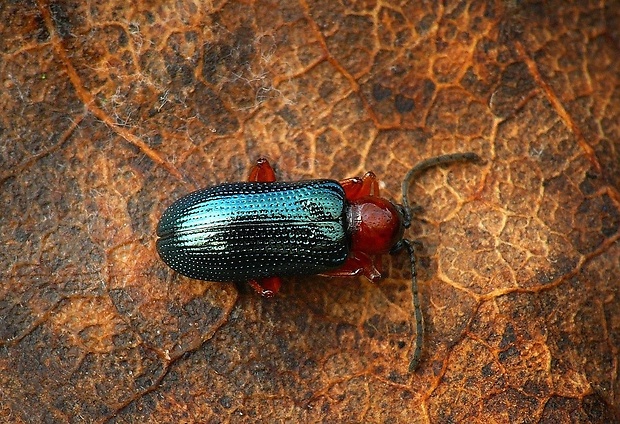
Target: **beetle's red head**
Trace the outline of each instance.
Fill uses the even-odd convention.
[[[372,255],[389,253],[396,244],[402,239],[404,231],[403,217],[398,207],[386,199],[372,196],[366,196],[350,202],[348,210],[348,229],[351,239],[351,250],[363,252]]]

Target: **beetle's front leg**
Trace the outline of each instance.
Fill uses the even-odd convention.
[[[271,298],[277,294],[281,286],[281,281],[280,277],[269,277],[258,280],[251,280],[247,283],[260,295],[267,298]]]
[[[273,169],[266,158],[259,158],[256,164],[252,168],[248,180],[250,182],[272,182],[276,181],[276,177]]]
[[[334,277],[341,277],[363,275],[372,282],[376,282],[382,276],[380,271],[377,267],[372,257],[362,252],[351,252],[342,266],[336,269],[322,273],[319,275]]]
[[[379,189],[376,175],[372,172],[367,172],[362,178],[356,177],[339,181],[344,190],[346,199],[349,201],[353,201],[369,195],[379,196]]]

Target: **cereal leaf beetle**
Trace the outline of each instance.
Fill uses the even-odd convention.
[[[478,162],[479,155],[468,152],[438,156],[420,162],[407,173],[402,183],[402,204],[396,204],[380,196],[377,177],[370,171],[361,178],[356,177],[338,181],[324,179],[277,183],[275,173],[267,160],[261,157],[251,171],[248,182],[226,183],[195,191],[179,199],[165,210],[157,227],[157,251],[164,262],[177,272],[190,278],[212,281],[246,281],[262,296],[271,297],[277,293],[281,285],[280,277],[290,275],[363,276],[374,282],[381,278],[381,255],[396,253],[404,249],[408,252],[411,266],[411,288],[416,326],[416,343],[408,371],[413,372],[419,363],[423,341],[423,320],[418,294],[415,252],[411,241],[403,238],[404,230],[411,225],[412,209],[408,199],[409,186],[416,175],[432,167],[459,161]]]

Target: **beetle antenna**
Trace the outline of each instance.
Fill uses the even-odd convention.
[[[414,352],[411,360],[409,364],[408,370],[410,373],[414,371],[419,364],[420,360],[424,336],[424,331],[423,316],[419,299],[417,280],[417,274],[415,252],[411,241],[403,238],[402,244],[406,249],[409,255],[411,267],[411,277],[412,281],[411,285],[412,299],[414,310],[416,329],[416,338]]]
[[[408,195],[409,188],[415,176],[420,173],[430,168],[441,165],[456,162],[478,162],[482,160],[478,155],[472,152],[467,152],[465,153],[455,153],[442,155],[424,160],[415,165],[405,176],[401,185],[402,191],[402,201],[404,208],[404,227],[409,228],[411,221],[411,206]]]
[[[403,225],[406,229],[410,226],[412,217],[412,207],[409,202],[408,195],[409,188],[415,176],[424,171],[430,168],[441,165],[456,162],[480,162],[481,158],[476,154],[472,152],[448,154],[427,159],[415,165],[406,175],[402,183],[402,201]],[[414,351],[408,369],[410,373],[415,371],[420,361],[424,335],[424,327],[423,316],[419,299],[417,280],[416,258],[412,242],[406,239],[401,239],[401,246],[405,247],[409,253],[411,268],[411,286],[412,298],[416,327],[416,338]]]

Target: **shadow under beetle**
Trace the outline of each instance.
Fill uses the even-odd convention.
[[[407,250],[411,266],[411,287],[417,334],[414,351],[409,367],[410,372],[414,371],[420,360],[423,338],[423,321],[417,287],[415,252],[411,241],[403,238],[404,230],[411,225],[412,210],[407,193],[414,176],[428,168],[459,161],[477,162],[481,159],[475,153],[454,153],[431,158],[420,162],[407,173],[402,183],[402,206],[381,197],[375,173],[368,172],[364,176],[337,181],[322,179],[293,182],[277,182],[274,171],[266,159],[261,158],[251,170],[248,182],[225,183],[193,192],[178,200],[165,210],[157,227],[157,251],[164,262],[180,274],[196,279],[221,282],[246,281],[262,296],[271,297],[277,293],[281,285],[280,276],[302,275],[347,276],[362,275],[374,282],[381,278],[381,255]]]

